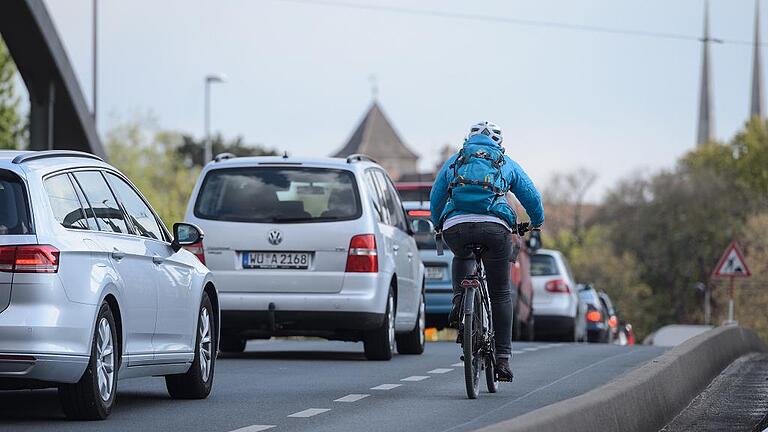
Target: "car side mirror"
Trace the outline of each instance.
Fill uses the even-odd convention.
[[[187,246],[202,242],[204,235],[203,231],[198,227],[192,224],[186,223],[175,223],[173,226],[173,240],[171,244],[174,252],[178,252],[183,246]]]
[[[527,241],[527,244],[529,249],[534,252],[538,250],[542,247],[541,238],[541,232],[539,231],[532,231],[529,238]]]
[[[410,226],[411,230],[416,234],[432,234],[434,231],[434,227],[433,223],[429,220],[425,219],[412,219]]]

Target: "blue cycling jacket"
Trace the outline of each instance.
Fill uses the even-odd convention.
[[[541,226],[544,222],[544,211],[541,196],[533,182],[518,163],[512,160],[509,156],[505,155],[505,163],[501,168],[502,175],[510,186],[510,190],[520,202],[528,213],[533,226]],[[433,223],[438,226],[448,218],[457,215],[467,214],[468,213],[455,209],[448,193],[448,186],[454,179],[454,171],[451,167],[458,157],[457,153],[445,162],[437,176],[433,185],[430,197],[431,217]],[[511,228],[518,222],[514,209],[507,203],[506,199],[499,199],[488,214],[496,216],[505,221]],[[472,143],[493,146],[499,146],[486,135],[474,135],[467,141]]]

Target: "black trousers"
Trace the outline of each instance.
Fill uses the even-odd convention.
[[[452,226],[443,232],[446,243],[454,254],[452,266],[452,274],[454,297],[463,295],[463,289],[459,286],[462,279],[473,272],[475,263],[473,253],[464,247],[469,244],[483,244],[487,249],[482,259],[486,275],[493,316],[495,335],[496,353],[497,357],[511,357],[511,345],[513,308],[510,285],[510,274],[511,232],[503,225],[492,222],[481,222],[477,223],[464,223]]]

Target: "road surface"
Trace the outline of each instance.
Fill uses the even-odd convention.
[[[72,422],[64,420],[55,390],[0,392],[0,429],[18,431],[185,431],[227,432],[245,428],[240,432],[281,431],[470,431],[591,390],[659,355],[665,349],[645,346],[627,347],[591,344],[515,343],[512,365],[516,376],[512,384],[502,383],[498,394],[482,393],[476,401],[466,399],[458,345],[448,342],[429,343],[423,356],[397,356],[390,362],[364,361],[361,344],[338,342],[281,340],[265,342],[249,342],[247,353],[220,358],[216,366],[214,389],[209,399],[200,401],[177,401],[169,399],[162,378],[146,378],[121,381],[116,406],[107,422]]]

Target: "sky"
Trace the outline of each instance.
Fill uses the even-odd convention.
[[[433,167],[444,144],[459,145],[471,123],[490,119],[503,127],[507,154],[522,164],[537,184],[544,185],[553,174],[587,166],[601,176],[589,197],[594,201],[619,180],[634,173],[649,173],[674,166],[678,157],[694,147],[702,43],[698,41],[570,30],[549,26],[528,26],[502,21],[507,18],[686,35],[694,38],[702,35],[703,0],[540,0],[535,2],[518,0],[338,0],[344,3],[425,10],[443,14],[436,16],[334,6],[333,1],[259,0],[135,0],[129,1],[99,0],[98,128],[102,136],[116,125],[151,112],[161,128],[203,136],[203,80],[208,73],[224,73],[228,81],[212,88],[212,131],[297,155],[328,156],[344,144],[372,101],[371,76],[376,76],[378,100],[405,142],[420,155],[422,168]],[[748,44],[728,43],[712,45],[712,70],[717,138],[727,140],[742,127],[748,114],[752,47]],[[45,0],[87,98],[91,101],[91,0]],[[755,3],[750,0],[711,0],[711,36],[727,40],[752,41]],[[498,21],[458,19],[444,14],[496,16]],[[768,4],[763,3],[762,41],[768,41]]]

